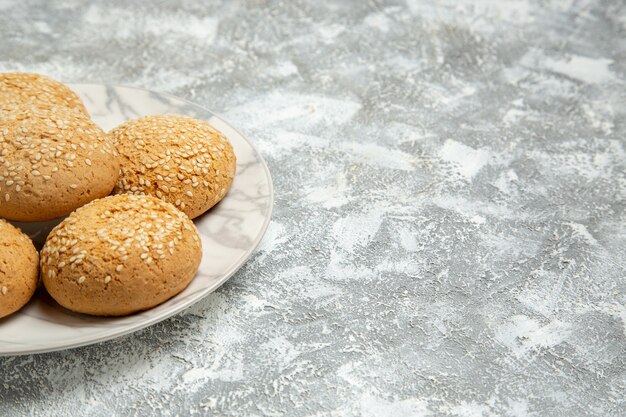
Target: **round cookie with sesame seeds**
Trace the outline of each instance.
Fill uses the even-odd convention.
[[[207,122],[186,116],[170,115],[146,116],[145,117],[123,123],[108,134],[115,144],[120,155],[121,165],[121,173],[113,193],[119,194],[124,193],[152,195],[173,204],[187,214],[192,219],[204,213],[220,201],[226,195],[232,184],[236,169],[236,158],[229,140]]]
[[[0,318],[10,315],[24,306],[32,297],[36,289],[39,277],[39,259],[38,254],[31,240],[22,231],[0,218]]]
[[[124,194],[96,200],[75,211],[52,230],[41,252],[41,274],[44,285],[52,297],[61,305],[75,312],[103,316],[120,316],[151,308],[171,298],[186,288],[198,270],[202,254],[201,242],[193,222],[182,212],[170,204],[154,197]]]
[[[67,215],[73,210],[93,200],[110,194],[119,176],[119,163],[117,151],[104,132],[94,123],[74,110],[59,105],[44,109],[33,107],[13,113],[9,117],[0,119],[0,217],[17,221],[44,221]]]
[[[34,73],[12,72],[10,73],[0,73],[0,114],[18,111],[24,107],[28,108],[33,107],[47,108],[58,105],[76,110],[83,115],[88,115],[87,110],[78,95],[65,85],[46,76]]]

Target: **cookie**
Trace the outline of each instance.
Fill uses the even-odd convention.
[[[171,203],[187,214],[192,219],[204,213],[220,201],[230,189],[236,170],[236,158],[230,143],[221,133],[206,122],[189,117],[173,115],[158,115],[145,117],[123,123],[108,134],[120,153],[121,173],[113,193],[120,194],[125,193],[152,195]]]
[[[103,316],[116,316],[129,314],[156,306],[182,291],[194,277],[198,269],[202,254],[200,238],[194,225],[188,217],[172,205],[154,197],[124,194],[97,200],[75,211],[51,232],[41,252],[41,275],[46,289],[59,304],[75,312]]]
[[[87,110],[78,95],[65,85],[48,77],[39,74],[29,73],[14,72],[12,73],[0,73],[0,113],[6,112],[11,113],[20,109],[34,107],[47,108],[58,105],[78,110],[81,114],[88,115]]]
[[[37,251],[28,237],[18,229],[0,218],[0,318],[10,315],[24,306],[32,297],[36,289],[39,276],[39,259]]]
[[[24,109],[0,120],[0,217],[17,221],[45,221],[69,214],[73,210],[97,198],[106,196],[113,190],[119,174],[119,162],[116,150],[103,131],[89,119],[80,116],[77,111],[59,106],[55,106],[45,109],[36,108]]]

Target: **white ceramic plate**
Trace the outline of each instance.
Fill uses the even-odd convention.
[[[182,99],[141,89],[93,84],[72,84],[71,88],[81,96],[94,121],[107,131],[124,121],[147,115],[160,114],[182,114],[206,120],[226,135],[233,145],[237,158],[237,174],[231,190],[222,202],[195,221],[203,242],[203,257],[198,274],[188,287],[177,296],[150,310],[130,316],[118,318],[99,318],[73,313],[61,307],[48,296],[43,288],[39,288],[32,301],[19,312],[0,320],[0,355],[14,355],[46,352],[77,347],[107,340],[144,328],[174,315],[198,301],[216,289],[238,270],[250,256],[260,241],[270,221],[273,202],[273,188],[268,168],[253,144],[226,122],[209,111]],[[57,221],[37,224],[15,223],[29,234],[37,245],[41,245],[50,229],[56,225]]]

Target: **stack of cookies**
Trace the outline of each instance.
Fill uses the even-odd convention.
[[[106,134],[91,119],[79,97],[65,85],[41,75],[21,73],[0,73],[0,217],[10,221],[37,222],[66,217],[49,235],[40,256],[27,236],[9,223],[0,218],[0,317],[7,316],[24,306],[34,293],[40,276],[47,292],[62,306],[79,313],[108,316],[129,314],[156,306],[182,291],[196,275],[202,254],[200,238],[191,219],[200,216],[220,201],[229,190],[235,175],[236,159],[231,145],[221,133],[204,121],[177,115],[150,116],[126,122]]]

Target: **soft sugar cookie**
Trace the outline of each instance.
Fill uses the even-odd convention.
[[[110,194],[119,176],[119,161],[115,148],[105,134],[97,125],[74,110],[59,106],[54,106],[46,109],[36,108],[22,109],[6,118],[0,118],[0,216],[14,221],[44,221],[67,215],[73,210],[93,200]]]
[[[121,167],[121,174],[114,191],[117,194],[126,193],[151,195],[173,204],[187,214],[192,219],[204,213],[220,201],[230,189],[236,170],[236,158],[230,143],[220,132],[204,121],[184,116],[168,115],[146,117],[126,122],[109,132],[109,136],[115,144],[120,155]]]
[[[36,107],[47,108],[58,105],[77,110],[82,114],[88,115],[87,111],[78,95],[65,85],[48,77],[39,74],[16,72],[10,73],[0,73],[0,113],[18,111],[22,108]]]
[[[197,272],[202,255],[201,242],[193,222],[183,213],[170,204],[153,197],[124,194],[97,200],[75,211],[51,232],[41,253],[41,273],[44,285],[52,297],[61,305],[76,312],[104,316],[120,316],[147,309],[166,301],[186,288]]]
[[[32,297],[36,289],[39,276],[39,256],[30,239],[21,231],[4,220],[0,218],[0,318],[10,315],[24,306]]]

